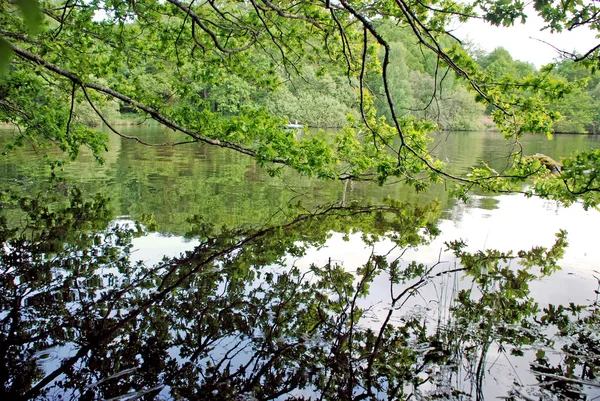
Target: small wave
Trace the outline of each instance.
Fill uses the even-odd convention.
[[[40,351],[36,353],[32,356],[32,359],[36,359],[39,364],[43,364],[54,361],[54,360],[58,359],[58,355],[57,352],[49,350],[43,350],[45,351]]]

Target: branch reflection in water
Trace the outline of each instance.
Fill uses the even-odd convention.
[[[560,378],[567,374],[551,367],[542,350],[551,346],[544,333],[545,326],[558,324],[570,310],[563,308],[541,314],[529,293],[529,283],[556,270],[566,242],[564,233],[558,233],[555,246],[512,254],[491,250],[470,254],[461,242],[448,243],[461,262],[427,265],[403,260],[404,250],[422,245],[438,234],[436,204],[422,206],[390,202],[377,206],[330,204],[307,213],[289,207],[285,223],[255,228],[217,228],[205,223],[201,216],[191,216],[188,236],[199,243],[193,250],[151,265],[132,261],[132,239],[146,235],[141,224],[115,224],[103,195],[87,198],[75,188],[65,199],[47,199],[42,195],[19,197],[5,193],[1,225],[0,316],[0,392],[3,399],[252,399],[321,399],[342,400],[415,398],[483,398],[487,350],[494,344],[517,353],[525,346],[538,346],[535,365],[545,367],[542,371]],[[322,247],[332,235],[352,236],[357,234],[372,251],[351,267],[330,259],[325,263],[299,263],[309,250]],[[459,276],[466,279],[446,297],[427,299],[420,309],[414,306],[424,287],[443,279],[448,283]],[[554,380],[551,394],[583,392],[585,381],[571,381],[560,389]],[[597,373],[582,359],[571,361],[572,371],[584,369],[588,383]],[[387,283],[387,293],[371,293],[375,281]],[[595,308],[586,318],[585,324],[597,324]],[[507,394],[518,397],[525,390],[514,387]],[[576,310],[583,316],[585,307]]]

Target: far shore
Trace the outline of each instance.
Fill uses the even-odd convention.
[[[109,122],[111,126],[117,126],[121,127],[126,126],[150,126],[158,124],[156,121],[133,114],[122,114],[117,118]],[[474,132],[479,131],[494,132],[498,132],[500,131],[493,122],[490,116],[482,116],[479,120],[479,128],[475,129],[441,129],[441,132]],[[560,135],[598,135],[600,132],[570,132],[554,131],[553,134]],[[323,129],[339,129],[343,127],[333,127],[313,126],[307,123],[306,128]],[[12,123],[0,122],[0,128],[9,128],[14,126]],[[88,125],[92,128],[99,128],[105,125],[100,120],[98,124]]]

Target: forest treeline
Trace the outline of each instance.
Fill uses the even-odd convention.
[[[228,115],[238,115],[242,110],[250,108],[265,108],[276,116],[312,127],[327,128],[338,128],[347,124],[348,118],[359,118],[359,79],[333,65],[313,64],[300,68],[295,66],[273,67],[271,76],[256,77],[256,81],[242,79],[239,75],[217,70],[203,71],[202,76],[194,76],[154,59],[132,70],[118,71],[120,75],[135,82],[135,86],[152,95],[157,103],[166,103],[183,111],[190,104],[178,104],[181,92],[194,93],[200,105],[208,110]],[[493,107],[477,101],[467,82],[457,77],[455,72],[449,69],[440,69],[435,54],[425,51],[406,28],[382,25],[381,29],[390,45],[392,58],[388,70],[388,83],[398,117],[412,116],[434,122],[442,130],[476,130],[494,128],[490,117]],[[561,118],[554,123],[553,131],[559,133],[597,133],[600,126],[600,80],[594,72],[566,58],[538,69],[533,64],[513,59],[507,50],[500,47],[488,53],[467,44],[468,50],[480,69],[500,87],[509,87],[516,79],[541,76],[555,81],[575,84],[567,94],[547,104],[548,110],[560,113]],[[372,103],[378,114],[392,121],[385,95],[381,77],[368,74],[364,82],[373,95]],[[134,117],[137,110],[113,100],[103,106],[103,116],[112,121]],[[87,102],[82,101],[76,109],[79,121],[91,126],[100,124],[101,120]],[[257,64],[269,65],[270,61],[262,54],[255,52],[250,57],[255,59]],[[181,87],[174,88],[169,73],[182,75]],[[261,89],[266,79],[277,89],[273,91]]]

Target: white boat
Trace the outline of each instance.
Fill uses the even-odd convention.
[[[300,129],[304,128],[304,126],[296,121],[294,122],[296,123],[290,123],[286,125],[286,128],[289,129]]]

